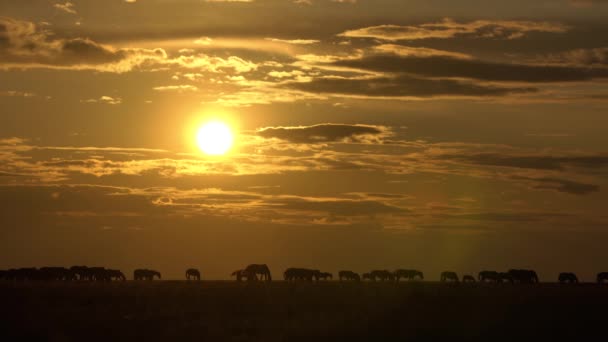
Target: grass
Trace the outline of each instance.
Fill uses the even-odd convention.
[[[154,281],[99,284],[93,283],[0,283],[0,328],[5,341],[26,339],[65,341],[76,340],[153,340],[190,341],[338,341],[437,340],[447,338],[458,340],[508,340],[526,338],[542,340],[559,337],[580,340],[603,331],[608,321],[605,311],[608,306],[608,287],[591,284],[569,285],[547,284],[514,286],[510,285],[465,285],[453,286],[431,282],[396,284],[331,282],[315,284],[289,284],[282,282],[267,284],[240,284],[233,282],[204,282]]]

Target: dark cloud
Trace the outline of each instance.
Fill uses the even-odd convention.
[[[535,183],[532,187],[539,189],[543,189],[554,190],[560,192],[577,195],[584,195],[600,191],[600,186],[592,184],[588,184],[570,180],[555,178],[546,177],[544,178],[536,178],[516,177],[522,179],[529,179]]]
[[[453,58],[442,56],[416,57],[389,55],[372,55],[361,59],[336,61],[334,65],[377,71],[414,74],[426,77],[452,77],[469,78],[487,81],[549,82],[580,81],[608,77],[608,70],[600,68],[586,68],[562,66],[536,65],[512,64],[489,62],[473,59]]]
[[[337,124],[329,124],[330,123],[310,126],[282,127],[268,127],[258,130],[257,134],[265,138],[275,138],[296,143],[310,143],[327,142],[351,140],[359,140],[370,137],[379,137],[387,134],[387,129],[381,126],[359,125]]]
[[[585,168],[596,168],[608,166],[608,156],[604,155],[559,156],[543,155],[514,155],[490,153],[471,154],[453,155],[449,154],[441,155],[440,158],[445,159],[454,159],[480,165],[509,167],[530,169],[549,170],[563,170],[565,166],[571,166]]]
[[[377,97],[423,97],[446,96],[503,96],[511,94],[536,92],[536,89],[527,87],[504,87],[476,84],[475,83],[444,79],[429,79],[405,75],[400,75],[393,77],[381,77],[365,79],[359,78],[317,78],[309,82],[290,83],[286,86],[296,89],[314,93],[337,94]]]
[[[407,213],[409,210],[383,203],[379,201],[374,201],[366,200],[362,201],[344,200],[312,200],[294,197],[282,198],[275,200],[269,202],[272,204],[277,204],[277,209],[282,210],[291,210],[309,212],[322,212],[330,215],[349,216],[367,216],[381,214],[388,214]]]

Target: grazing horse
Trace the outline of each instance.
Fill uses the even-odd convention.
[[[391,282],[395,280],[393,273],[387,270],[374,270],[370,272],[371,279],[374,281],[379,280],[384,282],[385,281],[391,281]]]
[[[462,279],[462,282],[465,283],[474,283],[476,282],[474,277],[471,275],[464,275]]]
[[[478,280],[481,282],[489,282],[498,283],[502,280],[500,280],[500,275],[498,272],[494,271],[480,271],[478,275]]]
[[[255,276],[260,275],[260,280],[264,280],[268,282],[272,281],[271,273],[267,265],[265,264],[250,264],[243,270],[248,273],[255,275]]]
[[[356,273],[351,271],[339,271],[338,275],[340,281],[345,280],[353,281],[357,281],[357,282],[361,280],[360,276]]]
[[[134,280],[146,280],[150,281],[154,280],[155,275],[159,279],[161,279],[161,275],[160,272],[152,270],[146,269],[137,269],[135,270],[134,271]]]
[[[185,274],[188,281],[193,280],[195,280],[200,281],[201,277],[200,273],[198,269],[190,268],[191,269],[187,269]]]
[[[284,279],[287,281],[305,281],[312,282],[314,277],[318,281],[318,276],[321,272],[317,270],[312,270],[304,268],[289,268],[284,271]]]
[[[531,270],[516,269],[512,269],[508,271],[508,274],[512,277],[512,282],[517,283],[524,284],[529,284],[538,283],[539,281],[538,277],[535,271]]]
[[[602,272],[597,274],[597,283],[601,284],[607,281],[608,281],[608,272]]]
[[[440,276],[441,282],[449,282],[447,281],[454,282],[459,282],[459,279],[457,273],[448,271],[446,271],[441,273],[441,278]]]
[[[424,280],[424,276],[422,272],[417,270],[409,270],[399,269],[392,273],[398,283],[401,278],[404,278],[405,280],[409,280],[411,281],[416,279],[414,278],[419,278],[420,280]]]
[[[564,273],[560,273],[558,277],[558,281],[562,284],[578,284],[579,282],[578,278],[574,273],[568,272],[562,272]]]

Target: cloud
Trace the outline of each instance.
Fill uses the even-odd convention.
[[[608,48],[604,47],[603,48],[581,49],[567,51],[538,58],[537,61],[544,61],[550,63],[572,65],[584,67],[608,67]]]
[[[74,8],[74,4],[70,2],[69,2],[62,3],[58,3],[53,5],[53,7],[70,14],[77,14],[76,10]]]
[[[172,85],[168,86],[158,86],[153,88],[154,90],[162,92],[173,91],[180,92],[187,92],[185,91],[191,92],[196,91],[199,89],[195,86],[191,85]]]
[[[257,70],[257,64],[236,56],[230,56],[226,58],[210,56],[205,54],[198,54],[180,55],[170,59],[165,50],[158,48],[153,49],[135,48],[115,48],[111,46],[100,44],[88,38],[55,39],[51,32],[30,22],[1,17],[0,22],[0,69],[20,68],[18,69],[39,68],[81,70],[91,70],[120,73],[130,71],[137,67],[152,66],[174,66],[191,69],[197,69],[217,73],[221,73],[225,69],[231,69],[236,73],[243,73]]]
[[[448,18],[436,23],[427,23],[415,26],[383,25],[367,27],[343,32],[338,36],[354,38],[371,38],[392,41],[404,40],[437,39],[445,39],[463,36],[478,38],[511,39],[515,39],[520,38],[531,32],[539,32],[562,33],[568,30],[567,26],[555,23],[525,21],[479,20],[466,23],[460,23]]]
[[[546,178],[530,178],[528,179],[534,182],[533,187],[537,189],[545,189],[554,190],[560,192],[572,194],[577,195],[584,195],[599,191],[601,189],[598,185],[583,183],[571,180],[562,179],[556,178],[544,177]]]
[[[379,126],[361,125],[331,124],[327,123],[310,126],[282,127],[268,127],[258,130],[256,134],[265,138],[275,138],[296,143],[315,143],[345,141],[369,141],[373,140],[377,141],[381,138],[391,134],[389,130],[385,127]]]
[[[13,90],[3,90],[5,91],[0,91],[0,96],[15,97],[32,97],[36,96],[34,93],[30,92],[19,91]]]
[[[593,169],[604,167],[608,167],[608,155],[599,154],[581,155],[520,155],[516,155],[489,153],[474,153],[470,154],[459,154],[455,155],[445,154],[441,154],[438,158],[445,159],[456,159],[480,165],[508,167],[529,169],[546,170],[563,170],[567,167],[575,167]]]
[[[383,44],[372,47],[374,51],[381,54],[393,54],[404,57],[419,57],[424,58],[440,56],[461,59],[472,59],[472,56],[467,54],[449,51],[420,47],[414,47],[392,44]]]
[[[399,75],[391,77],[341,78],[337,77],[327,78],[316,78],[309,82],[296,82],[287,84],[286,86],[296,89],[313,93],[340,95],[348,95],[364,97],[418,98],[443,97],[479,97],[502,96],[513,94],[532,93],[537,89],[526,87],[505,87],[477,84],[470,82],[443,79],[429,79],[405,75]]]
[[[86,103],[99,103],[113,105],[121,104],[122,103],[122,99],[118,97],[102,96],[101,97],[97,99],[93,99],[81,100],[81,102]]]
[[[450,56],[429,56],[371,55],[359,59],[334,61],[333,65],[376,71],[413,74],[425,77],[460,78],[468,78],[486,81],[540,82],[586,81],[596,78],[608,78],[608,69],[596,68],[587,68],[545,65],[512,64],[482,61],[477,59],[457,58]]]
[[[167,58],[165,51],[161,49],[117,49],[97,43],[89,39],[82,38],[66,39],[52,39],[51,33],[45,29],[41,29],[31,22],[22,21],[9,18],[0,18],[0,68],[47,68],[58,69],[93,70],[116,72],[124,72],[150,61],[159,61]]]
[[[297,39],[289,40],[274,38],[264,38],[267,40],[274,42],[275,42],[298,45],[308,45],[315,44],[320,42],[319,40],[305,39]]]

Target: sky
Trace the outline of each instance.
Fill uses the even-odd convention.
[[[109,0],[105,1],[3,0],[0,6],[0,268],[85,265],[119,268],[126,272],[142,267],[158,269],[166,278],[181,279],[186,268],[198,267],[206,279],[228,279],[231,272],[251,263],[267,263],[277,278],[286,267],[307,267],[327,271],[411,268],[423,270],[428,279],[438,279],[441,271],[475,274],[482,269],[534,268],[544,280],[555,280],[559,272],[570,271],[589,281],[599,271],[607,271],[608,204],[608,0],[460,0]],[[196,146],[196,131],[209,120],[225,122],[234,133],[234,145],[225,156],[208,156]]]

